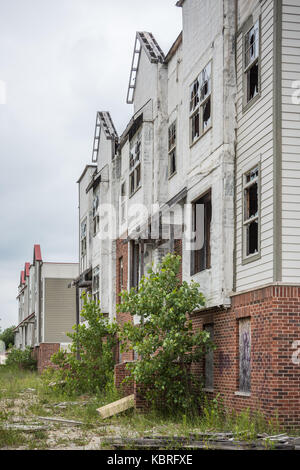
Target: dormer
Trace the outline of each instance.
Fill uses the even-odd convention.
[[[98,170],[101,170],[105,165],[110,163],[115,157],[117,153],[119,140],[118,135],[112,120],[109,112],[99,112],[98,110],[96,117],[95,129],[94,136],[92,156],[92,162],[97,164]]]

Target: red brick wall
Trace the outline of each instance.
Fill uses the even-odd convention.
[[[121,291],[120,286],[120,259],[122,256],[123,262],[123,284],[125,289],[128,284],[128,262],[129,262],[128,258],[129,254],[128,243],[124,243],[125,236],[121,238],[123,239],[118,239],[116,243],[116,303],[119,304],[121,299],[119,295],[120,291]],[[121,326],[127,322],[132,321],[132,316],[128,313],[117,313],[116,317],[117,323]],[[122,354],[122,362],[130,361],[134,359],[132,350],[131,352],[126,352]]]
[[[41,343],[39,346],[34,348],[33,354],[36,360],[37,360],[37,364],[38,372],[40,373],[46,368],[53,365],[50,360],[52,355],[57,352],[59,351],[60,345],[59,343]]]
[[[127,362],[123,362],[115,365],[114,373],[115,385],[117,389],[121,392],[123,396],[127,396],[133,394],[134,392],[134,385],[132,380],[128,383],[125,383],[127,384],[122,383],[124,379],[130,375],[130,371],[126,368]]]
[[[226,407],[240,411],[248,407],[252,410],[261,410],[268,418],[273,417],[278,413],[279,421],[287,427],[300,427],[300,375],[299,365],[292,363],[293,345],[294,341],[300,340],[300,288],[271,286],[243,294],[237,295],[232,298],[232,307],[227,310],[216,309],[193,315],[192,319],[194,328],[202,327],[207,323],[214,323],[214,339],[217,349],[214,354],[214,392],[208,392],[209,397],[220,394]],[[237,396],[239,379],[239,357],[238,322],[239,318],[250,318],[251,324],[251,396]],[[194,372],[200,377],[203,371],[203,364],[193,366]]]

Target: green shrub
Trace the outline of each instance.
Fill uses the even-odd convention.
[[[114,362],[113,351],[116,344],[116,336],[117,326],[115,322],[110,323],[107,317],[101,312],[99,304],[95,302],[84,293],[82,297],[84,303],[81,315],[85,322],[73,327],[74,332],[67,335],[72,339],[71,352],[61,351],[61,350],[52,356],[51,361],[57,366],[57,370],[51,372],[47,371],[44,375],[44,379],[54,381],[54,388],[63,390],[69,396],[83,393],[97,394],[103,392],[108,384],[113,381]]]
[[[34,370],[37,368],[37,364],[36,360],[32,357],[32,351],[30,347],[26,347],[25,350],[18,349],[16,348],[12,348],[8,353],[6,363],[5,362],[5,367],[16,368],[27,370]]]
[[[121,331],[122,349],[126,351],[134,349],[139,356],[139,360],[127,365],[137,384],[142,386],[147,399],[154,406],[170,412],[181,411],[189,413],[196,410],[200,404],[201,390],[200,384],[191,373],[191,363],[199,361],[212,345],[207,331],[194,330],[188,315],[205,303],[203,295],[199,290],[199,284],[192,282],[181,282],[178,276],[181,260],[180,256],[168,254],[155,271],[152,267],[148,271],[148,277],[144,276],[140,282],[138,290],[132,289],[129,293],[125,291],[121,292],[122,302],[118,308],[120,312],[128,312],[132,315],[140,318],[140,324],[126,323]]]

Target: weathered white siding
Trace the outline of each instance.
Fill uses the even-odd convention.
[[[299,91],[300,87],[300,0],[283,0],[282,16],[282,281],[288,283],[300,283],[300,278],[300,95]]]
[[[75,290],[67,286],[72,280],[72,278],[67,279],[49,278],[45,278],[45,301],[44,324],[44,341],[52,343],[71,342],[70,338],[65,334],[68,332],[72,332],[72,327],[76,322]]]
[[[273,0],[267,0],[263,2],[239,2],[239,18],[243,21],[247,20],[246,13],[250,13],[248,6],[252,6],[253,19],[254,23],[261,14],[261,97],[248,110],[243,112],[243,33],[238,34],[237,43],[237,117],[238,122],[237,133],[237,162],[236,185],[236,252],[237,256],[236,277],[236,285],[237,291],[246,290],[273,281],[273,8]],[[261,259],[242,265],[242,226],[243,222],[242,205],[243,198],[242,191],[242,175],[260,162],[261,167]],[[238,24],[240,29],[244,24]]]

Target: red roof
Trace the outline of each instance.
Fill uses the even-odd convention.
[[[25,278],[24,271],[21,271],[20,281],[20,285],[26,284],[25,283]]]
[[[37,244],[35,245],[34,246],[34,258],[33,262],[38,261],[42,261],[41,250],[40,246],[41,245]]]
[[[30,264],[31,263],[27,262],[25,264],[25,270],[24,268],[25,272],[25,276],[28,277],[29,277],[29,272]]]

